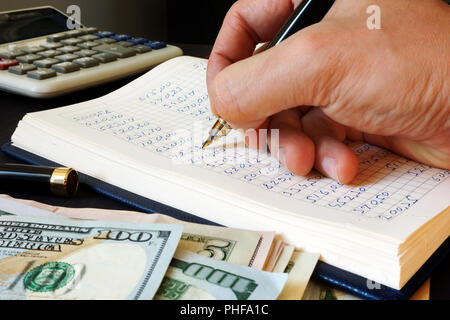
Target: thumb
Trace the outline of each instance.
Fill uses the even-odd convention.
[[[229,66],[219,73],[209,87],[212,112],[235,126],[243,128],[258,127],[268,117],[284,110],[303,105],[316,106],[326,106],[333,102],[332,97],[341,79],[339,75],[346,74],[336,69],[340,68],[338,50],[336,44],[336,35],[329,32],[316,31],[312,28],[302,30],[279,45],[261,53],[240,61]]]

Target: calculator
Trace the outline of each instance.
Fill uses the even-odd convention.
[[[95,27],[86,27],[81,25],[76,29],[69,29],[67,21],[70,18],[51,6],[41,7],[0,13],[0,90],[7,91],[35,98],[51,98],[130,76],[142,73],[163,62],[183,54],[180,48],[163,42],[136,36],[101,30]]]

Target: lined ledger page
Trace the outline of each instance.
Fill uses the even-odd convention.
[[[232,144],[223,145],[220,141],[202,152],[201,146],[209,129],[216,120],[211,113],[206,85],[206,60],[189,57],[180,57],[165,63],[121,89],[105,97],[77,105],[30,115],[27,121],[37,127],[46,127],[49,135],[57,131],[59,137],[86,149],[127,165],[136,167],[165,179],[172,179],[205,193],[214,194],[217,199],[224,198],[234,201],[240,206],[255,205],[267,208],[271,212],[282,211],[292,218],[300,215],[305,218],[318,219],[332,223],[342,223],[403,239],[420,226],[449,206],[450,171],[430,167],[401,157],[386,150],[363,143],[350,143],[360,162],[358,175],[352,185],[344,185],[327,178],[316,172],[304,177],[295,176],[269,155],[245,148],[242,137],[237,131],[231,135]],[[74,166],[71,162],[63,165]]]

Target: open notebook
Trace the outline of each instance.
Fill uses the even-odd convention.
[[[283,235],[285,240],[302,249],[321,253],[321,261],[399,290],[444,241],[450,234],[450,211],[443,212],[450,204],[450,171],[433,168],[408,160],[382,149],[362,143],[352,145],[360,160],[359,174],[353,185],[345,186],[315,173],[305,177],[294,176],[269,155],[246,149],[238,131],[231,136],[233,143],[224,145],[219,141],[202,152],[201,146],[207,132],[216,119],[210,113],[206,82],[206,60],[184,56],[170,60],[122,88],[104,97],[72,106],[26,115],[20,123],[12,138],[14,146],[68,167],[72,167],[85,174],[139,195],[223,225],[239,228],[274,230]]]

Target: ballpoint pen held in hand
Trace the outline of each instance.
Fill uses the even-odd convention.
[[[304,0],[295,10],[288,20],[270,43],[266,46],[265,51],[277,45],[290,36],[302,29],[319,22],[323,19],[336,0]],[[219,118],[210,131],[208,139],[203,143],[202,150],[218,139],[227,135],[232,129],[230,125],[224,120]]]

